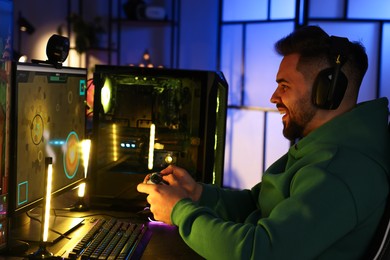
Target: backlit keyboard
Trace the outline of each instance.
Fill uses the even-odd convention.
[[[69,253],[68,258],[71,259],[107,259],[111,260],[116,259],[131,259],[147,229],[146,224],[132,223],[128,221],[123,221],[118,219],[112,218],[108,220],[102,218],[100,219],[96,219],[96,223],[93,226],[73,248]]]

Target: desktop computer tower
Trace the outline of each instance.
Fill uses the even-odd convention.
[[[145,195],[137,192],[136,187],[144,178],[147,173],[156,172],[172,164],[185,168],[198,181],[222,186],[228,86],[222,72],[157,68],[145,68],[125,66],[96,65],[93,80],[88,93],[93,93],[93,101],[87,105],[94,108],[89,112],[90,127],[89,131],[92,141],[90,167],[87,179],[91,206],[120,208],[145,205]]]

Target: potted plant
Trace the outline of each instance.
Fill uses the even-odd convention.
[[[70,23],[72,32],[75,34],[75,48],[77,52],[81,54],[88,50],[92,48],[101,47],[102,35],[105,35],[106,31],[102,23],[102,17],[98,16],[94,18],[92,22],[88,22],[83,19],[83,17],[77,14],[73,13],[68,18],[68,22]]]

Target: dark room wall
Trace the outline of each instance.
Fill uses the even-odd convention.
[[[179,66],[182,68],[215,70],[217,65],[217,56],[218,44],[217,40],[218,32],[218,0],[199,0],[197,1],[182,1],[181,18],[181,22],[180,24],[181,30],[179,51],[180,57]]]
[[[46,43],[49,37],[57,32],[57,27],[65,22],[67,6],[67,1],[65,0],[50,1],[38,0],[31,1],[27,0],[14,0],[14,18],[15,22],[14,31],[14,49],[23,54],[27,55],[29,59],[42,59],[46,60]],[[34,33],[30,34],[24,33],[19,33],[17,22],[19,14],[21,15],[33,25],[35,29]]]
[[[166,39],[152,31],[152,26],[141,24],[122,25],[122,38],[120,55],[121,59],[119,63],[123,65],[136,62],[140,59],[144,49],[150,50],[157,65],[161,64],[167,65],[171,50],[171,44],[174,43],[175,61],[173,67],[179,68],[212,70],[216,69],[218,25],[218,0],[180,1],[176,0],[178,8],[178,29],[174,41],[171,41],[169,28],[163,32]],[[27,55],[29,59],[46,59],[45,49],[47,40],[52,34],[57,33],[57,29],[61,24],[67,37],[66,18],[68,14],[68,3],[70,3],[71,12],[79,12],[79,0],[58,0],[54,1],[36,0],[14,0],[14,7],[15,22],[20,14],[26,18],[35,28],[34,34],[20,33],[15,25],[14,36],[14,49]],[[97,16],[102,17],[104,22],[108,24],[108,0],[83,0],[82,12],[86,20],[90,21]],[[71,51],[66,62],[69,66],[85,67],[95,63],[108,63],[107,54],[94,52],[88,54],[88,64],[86,64],[86,57],[78,55],[75,51]],[[176,1],[165,0],[168,15],[171,8],[169,4]],[[112,1],[112,8],[115,13],[117,9],[117,1]],[[116,35],[113,31],[113,46],[116,46]],[[117,64],[114,54],[111,63]],[[71,36],[71,46],[74,46],[73,40]],[[134,37],[132,33],[136,33]]]

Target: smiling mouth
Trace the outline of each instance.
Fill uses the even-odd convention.
[[[282,115],[282,119],[283,121],[286,120],[287,116],[287,110],[285,109],[281,106],[277,106],[277,108],[279,112],[280,115]]]
[[[285,112],[282,117],[282,121],[286,121],[287,119],[287,115]]]

